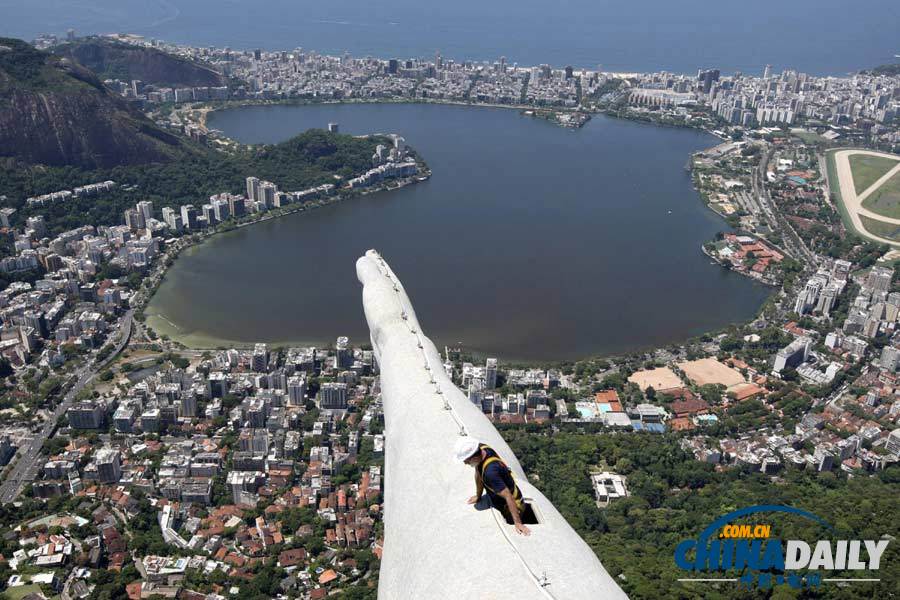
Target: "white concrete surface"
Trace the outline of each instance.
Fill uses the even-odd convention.
[[[411,304],[399,280],[376,252],[370,251],[356,262],[357,274],[363,286],[363,302],[375,353],[379,364],[386,425],[384,502],[385,542],[379,580],[379,599],[390,600],[407,598],[426,599],[601,599],[626,597],[587,544],[572,529],[550,502],[527,480],[515,456],[487,418],[466,397],[444,373],[440,356],[432,342],[423,334]],[[463,432],[491,445],[509,465],[525,497],[539,515],[540,524],[530,526],[531,536],[520,536],[494,509],[478,510],[465,502],[474,492],[474,471],[453,459],[453,444]]]
[[[834,158],[841,198],[855,229],[864,236],[876,241],[897,246],[897,242],[871,233],[864,226],[861,220],[860,215],[891,224],[900,225],[900,219],[892,218],[880,215],[862,206],[862,202],[900,171],[900,160],[896,165],[860,194],[857,194],[853,180],[849,158],[854,155],[866,155],[886,158],[897,159],[896,155],[874,151],[851,149],[834,152]]]

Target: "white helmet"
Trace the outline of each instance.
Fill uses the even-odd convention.
[[[463,462],[470,458],[479,451],[480,443],[478,440],[470,436],[466,436],[458,439],[456,443],[455,442],[454,452],[456,459]]]

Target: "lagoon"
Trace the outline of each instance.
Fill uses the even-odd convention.
[[[345,133],[395,132],[404,136],[434,170],[431,180],[398,190],[373,194],[219,235],[181,255],[146,310],[152,326],[191,345],[329,343],[342,334],[361,345],[368,337],[353,263],[366,249],[377,248],[403,281],[427,334],[439,345],[460,343],[466,349],[515,361],[559,360],[626,352],[677,341],[753,316],[770,290],[712,263],[700,252],[700,245],[728,226],[702,204],[684,167],[691,153],[718,143],[712,136],[695,130],[665,128],[599,116],[575,132],[507,109],[419,104],[334,105],[241,107],[211,114],[209,125],[244,143],[273,143],[310,128],[337,122]]]

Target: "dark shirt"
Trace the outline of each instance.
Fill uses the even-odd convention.
[[[512,492],[515,488],[510,471],[500,461],[492,461],[484,470],[483,475],[483,479],[485,490],[489,495],[495,505],[505,506],[505,500],[499,495],[504,489],[508,489]],[[487,455],[486,460],[493,456],[497,456],[496,452],[489,448],[485,448]]]

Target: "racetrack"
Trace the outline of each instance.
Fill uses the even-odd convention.
[[[900,219],[882,216],[864,207],[863,202],[896,174],[900,171],[900,157],[890,154],[867,150],[849,149],[835,152],[833,156],[840,193],[840,199],[844,206],[853,226],[859,234],[875,241],[900,247],[900,242],[876,235],[868,230],[864,225],[861,216],[894,225],[900,226]],[[853,179],[852,170],[849,158],[854,155],[867,155],[898,160],[897,164],[861,193],[857,195]]]

